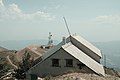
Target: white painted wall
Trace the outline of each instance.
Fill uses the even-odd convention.
[[[73,57],[69,54],[67,53],[62,49],[61,49],[54,54],[48,58],[40,64],[33,68],[32,67],[31,73],[34,74],[38,75],[39,76],[53,75],[57,75],[62,74],[67,71],[71,70],[75,70],[80,68],[76,65],[79,63],[79,64],[82,62],[80,62]],[[53,67],[52,64],[52,59],[55,58],[60,59],[60,62],[59,60],[60,67]],[[64,59],[73,59],[73,67],[66,67],[66,60]],[[89,68],[85,67],[83,68],[88,71],[85,72],[89,72],[87,73],[92,72]]]

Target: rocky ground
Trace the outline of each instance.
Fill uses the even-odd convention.
[[[120,78],[115,76],[107,75],[105,77],[96,75],[97,74],[92,74],[78,73],[70,73],[68,74],[67,74],[59,76],[54,77],[48,76],[45,78],[37,79],[40,80],[120,80]]]

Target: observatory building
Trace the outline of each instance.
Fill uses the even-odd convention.
[[[56,46],[52,48],[42,56],[39,59],[41,60],[33,66],[27,73],[27,77],[26,75],[27,80],[32,80],[33,78],[42,77],[49,75],[59,75],[71,70],[76,70],[82,72],[89,73],[93,73],[104,76],[105,74],[103,66],[100,64],[100,60],[102,57],[101,51],[89,42],[85,40],[85,39],[80,36],[76,34],[72,35],[71,35],[67,38],[64,37],[62,41],[63,42],[61,42]]]

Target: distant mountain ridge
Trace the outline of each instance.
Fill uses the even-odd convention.
[[[40,39],[42,40],[12,40],[4,41],[0,41],[0,46],[4,47],[11,50],[19,50],[24,48],[28,46],[29,45],[33,44],[42,45],[47,45],[48,41],[49,40]],[[55,44],[58,44],[60,42],[56,40],[53,40],[54,45]]]
[[[104,64],[104,56],[106,56],[106,62],[107,64],[106,65],[110,67],[116,69],[114,70],[120,71],[120,61],[119,63],[120,59],[120,41],[112,41],[108,42],[102,42],[94,43],[95,47],[96,46],[102,51],[103,57],[102,63]]]
[[[0,46],[0,52],[8,50],[9,49],[4,48]]]

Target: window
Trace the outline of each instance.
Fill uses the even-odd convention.
[[[77,64],[78,67],[79,65],[79,69],[81,69],[86,65],[82,64]]]
[[[66,59],[66,67],[73,67],[73,60],[71,59]]]
[[[59,67],[59,59],[52,59],[52,66],[55,67]]]

